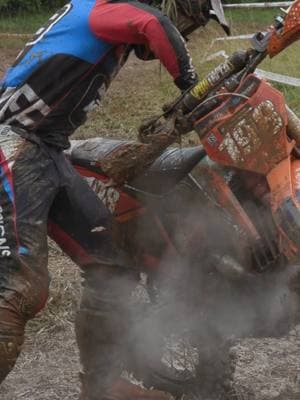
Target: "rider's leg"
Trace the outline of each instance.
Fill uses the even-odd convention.
[[[53,181],[56,173],[52,160],[46,157],[37,145],[27,142],[6,128],[5,135],[2,133],[0,137],[0,291],[0,382],[2,382],[13,367],[22,347],[25,325],[28,319],[32,318],[45,304],[48,293],[49,279],[47,269],[47,215],[56,190]]]
[[[161,392],[153,391],[148,392],[128,383],[118,379],[126,361],[131,293],[137,283],[136,273],[123,265],[116,255],[111,242],[110,235],[88,226],[82,214],[73,212],[72,206],[66,193],[61,193],[54,203],[50,213],[49,233],[52,237],[75,262],[80,265],[84,279],[81,305],[76,320],[76,334],[79,348],[82,371],[80,375],[82,386],[81,400],[117,399],[130,399],[155,398],[155,396],[164,399]],[[82,208],[89,207],[83,200]]]
[[[118,380],[124,366],[127,340],[129,316],[128,309],[133,282],[130,276],[118,266],[108,266],[99,264],[94,266],[87,266],[83,274],[84,278],[84,285],[81,306],[76,319],[76,332],[80,353],[83,370],[81,376],[83,399],[94,400],[102,398],[107,391]]]

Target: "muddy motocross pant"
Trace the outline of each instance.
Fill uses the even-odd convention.
[[[81,266],[84,280],[81,306],[76,319],[76,331],[82,366],[82,375],[83,399],[93,400],[101,398],[104,392],[119,375],[122,361],[121,351],[127,320],[127,299],[130,295],[135,284],[135,274],[122,267],[111,242],[109,230],[110,214],[85,181],[75,171],[62,152],[39,143],[37,138],[33,141],[24,138],[7,126],[0,125],[0,292],[0,383],[13,368],[23,343],[25,323],[41,310],[45,304],[48,296],[49,276],[47,268],[47,233]]]

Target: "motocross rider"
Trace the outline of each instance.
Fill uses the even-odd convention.
[[[42,309],[48,297],[49,276],[47,269],[47,229],[57,242],[81,268],[84,279],[81,307],[76,320],[76,332],[82,366],[81,380],[82,386],[81,399],[90,400],[103,399],[164,398],[161,392],[144,390],[118,379],[122,365],[122,340],[127,322],[126,305],[135,281],[126,267],[119,267],[122,262],[111,244],[110,227],[111,215],[85,181],[73,169],[63,152],[69,145],[68,137],[85,121],[87,112],[98,103],[112,80],[123,65],[131,51],[144,60],[154,57],[158,58],[173,78],[176,86],[183,92],[198,80],[183,38],[212,18],[217,19],[227,29],[220,0],[167,0],[163,1],[107,0],[73,0],[54,15],[27,44],[3,78],[0,88],[0,153],[1,157],[0,256],[0,383],[13,368],[22,347],[26,322]],[[170,12],[170,18],[162,12],[162,2]],[[175,14],[177,19],[170,21]]]

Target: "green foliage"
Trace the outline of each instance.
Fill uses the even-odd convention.
[[[6,16],[0,19],[0,32],[6,33],[21,34],[32,34],[37,31],[40,27],[44,25],[53,14],[53,10],[45,11],[44,10],[40,12],[36,12],[18,13],[15,15]],[[10,47],[7,44],[8,39],[0,41],[0,47]]]
[[[60,7],[65,4],[68,0],[0,0],[0,13],[7,15],[13,15],[17,13],[25,13],[54,9]]]

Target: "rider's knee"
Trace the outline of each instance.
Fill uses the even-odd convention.
[[[6,277],[7,285],[4,285],[0,292],[1,297],[0,304],[0,313],[4,309],[15,315],[16,318],[21,320],[26,321],[32,318],[45,306],[49,293],[49,286],[50,280],[48,274],[38,274],[29,270],[27,271],[20,271],[20,273],[14,273],[12,276]],[[2,321],[0,318],[0,325]]]
[[[28,285],[25,289],[23,293],[20,293],[20,312],[21,316],[27,320],[33,318],[37,313],[43,309],[47,301],[49,294],[49,286],[50,280],[48,276],[44,277],[39,276],[32,279],[26,284]]]

